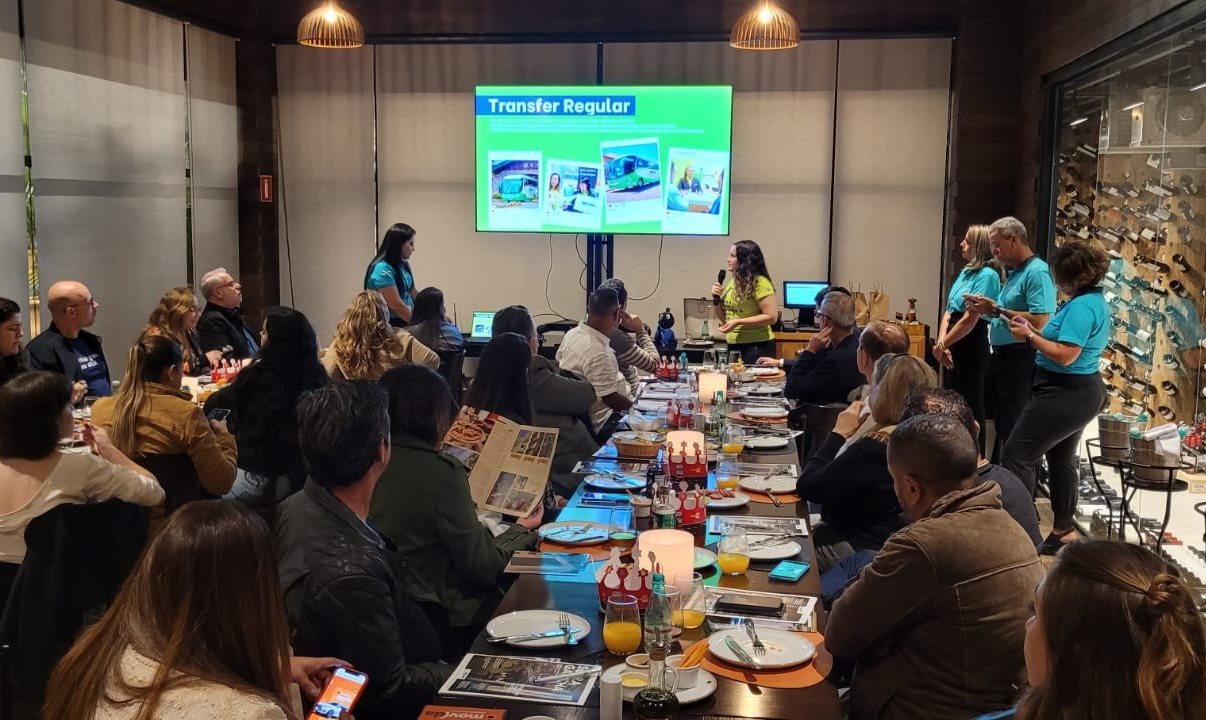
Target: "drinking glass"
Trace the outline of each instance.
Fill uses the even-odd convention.
[[[734,425],[729,425],[724,429],[721,450],[725,454],[739,455],[744,449],[745,437],[743,429]]]
[[[738,469],[738,456],[735,454],[722,452],[718,456],[716,468],[716,487],[719,489],[734,489],[738,486],[740,477]]]
[[[728,526],[721,538],[718,548],[717,564],[723,574],[736,576],[743,575],[749,567],[749,544],[744,528]]]
[[[728,356],[730,369],[736,369],[744,366],[744,364],[741,351],[737,350],[731,350]]]
[[[706,597],[702,575],[697,572],[680,572],[675,575],[674,584],[679,590],[678,606],[675,610],[675,624],[687,630],[698,628],[702,625],[706,616]]]
[[[642,637],[642,632],[637,600],[634,595],[622,593],[612,593],[607,600],[603,636],[606,649],[613,654],[620,656],[628,656],[640,648]]]
[[[671,621],[672,627],[671,634],[676,636],[680,634],[682,629],[681,616],[677,611],[680,604],[680,589],[673,584],[667,583],[664,587],[662,595],[666,597],[669,606],[671,610]],[[646,637],[646,642],[650,639]]]
[[[623,550],[630,549],[635,545],[637,534],[633,528],[633,511],[629,508],[611,510],[609,524],[609,539],[612,546]]]
[[[703,363],[704,369],[714,369],[717,364],[717,352],[713,349],[709,348],[703,352]]]

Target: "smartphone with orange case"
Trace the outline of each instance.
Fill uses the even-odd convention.
[[[344,712],[351,713],[367,682],[367,675],[343,666],[335,669],[320,697],[308,716],[308,720],[339,719]]]

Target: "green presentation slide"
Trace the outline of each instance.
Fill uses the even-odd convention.
[[[478,86],[475,95],[476,135],[476,227],[478,231],[575,233],[728,235],[732,97],[731,86]]]

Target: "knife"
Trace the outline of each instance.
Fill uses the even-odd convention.
[[[557,637],[565,637],[567,633],[560,629],[556,629],[540,633],[531,633],[496,637],[488,636],[486,639],[488,643],[532,640]],[[582,632],[582,628],[574,628],[570,627],[570,633],[574,635]]]
[[[756,669],[762,669],[762,664],[749,655],[731,636],[725,636],[725,643],[727,647],[734,652],[738,659]]]

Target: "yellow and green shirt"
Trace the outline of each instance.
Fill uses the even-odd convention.
[[[722,300],[726,321],[762,314],[758,304],[762,299],[775,294],[775,288],[770,279],[764,276],[758,276],[755,282],[753,296],[739,296],[733,280],[727,281],[722,294]],[[754,328],[739,327],[727,333],[727,342],[731,344],[742,344],[762,342],[772,340],[774,336],[769,326]]]

